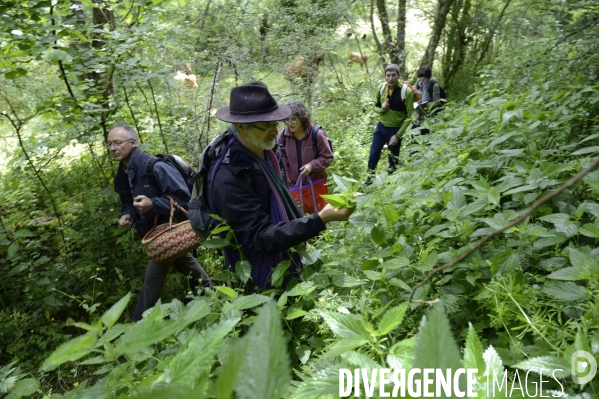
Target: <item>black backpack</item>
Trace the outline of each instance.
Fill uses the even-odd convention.
[[[216,210],[211,208],[212,182],[215,174],[226,155],[230,146],[234,140],[231,132],[228,130],[221,134],[216,136],[204,150],[199,158],[198,165],[198,172],[193,178],[193,186],[191,190],[191,199],[188,204],[188,215],[191,226],[198,235],[203,236],[207,236],[216,224],[210,214],[216,214]],[[215,162],[215,166],[212,171],[212,176],[208,176],[211,167]]]
[[[447,100],[447,96],[446,92],[443,87],[442,88],[438,82],[435,83],[439,86],[440,92],[440,98],[441,100],[439,106],[432,111],[431,116],[432,116],[442,111],[444,107]],[[433,93],[434,85],[429,85],[428,92],[429,98],[433,99]]]
[[[154,165],[158,162],[166,162],[175,167],[175,168],[180,174],[186,183],[190,193],[191,193],[193,186],[193,180],[197,173],[193,168],[185,163],[182,158],[176,155],[166,154],[157,154],[149,159],[146,164],[145,177],[149,179],[151,187],[158,187],[156,179],[153,172]]]

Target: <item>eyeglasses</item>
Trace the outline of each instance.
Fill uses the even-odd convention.
[[[123,145],[126,142],[130,142],[135,139],[127,139],[129,140],[121,141],[119,140],[111,142],[107,142],[104,144],[107,149],[109,149],[114,145],[115,147],[119,147]]]
[[[294,116],[287,118],[285,121],[285,123],[289,124],[293,124],[298,122],[301,119],[297,118],[299,117]]]
[[[267,131],[273,128],[276,128],[278,131],[279,124],[280,126],[280,121],[276,121],[278,122],[273,122],[267,123],[265,127],[261,127],[254,123],[251,124],[252,126],[261,131]]]

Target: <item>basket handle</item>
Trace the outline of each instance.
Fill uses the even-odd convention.
[[[170,205],[169,226],[169,230],[172,229],[172,223],[174,216],[175,208],[179,209],[180,210],[186,215],[188,215],[188,212],[182,207],[173,199],[169,196],[164,196],[169,199]],[[154,223],[154,227],[147,232],[142,239],[143,240],[144,240],[154,231],[157,226],[158,218],[159,217],[158,213],[155,217]]]

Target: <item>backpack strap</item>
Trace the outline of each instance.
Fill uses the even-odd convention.
[[[312,134],[311,132],[313,147],[313,148],[316,153],[317,147],[317,134],[321,127],[317,125],[315,125],[312,130]]]
[[[212,196],[213,181],[215,176],[218,169],[222,163],[232,144],[235,140],[235,138],[231,137],[216,162],[209,180],[208,195],[211,210],[214,214],[218,214],[216,210],[213,203]]]
[[[154,156],[151,156],[146,163],[145,174],[141,177],[144,184],[144,189],[146,185],[151,189],[158,193],[158,184],[153,171],[154,166],[160,159]]]
[[[409,88],[407,84],[406,83],[402,81],[401,94],[401,98],[405,103],[406,97],[406,93]]]

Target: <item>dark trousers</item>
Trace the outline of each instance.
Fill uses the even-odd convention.
[[[378,122],[375,128],[371,145],[368,163],[368,168],[371,173],[375,170],[380,159],[382,149],[399,130],[400,127],[386,127],[380,122]],[[389,173],[393,172],[397,167],[399,160],[398,158],[401,146],[401,139],[400,137],[398,144],[388,147],[389,151],[388,157],[389,161]]]
[[[162,264],[152,260],[147,265],[144,282],[138,301],[137,305],[133,313],[132,319],[136,322],[140,320],[144,312],[155,305],[162,293],[171,264],[175,270],[187,276],[191,276],[190,283],[190,287],[193,293],[197,288],[201,279],[205,287],[211,285],[209,277],[190,252],[170,262]]]

